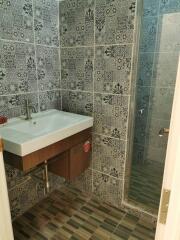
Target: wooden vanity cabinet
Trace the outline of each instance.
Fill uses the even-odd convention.
[[[48,163],[48,167],[49,171],[53,172],[53,173],[63,177],[68,180],[73,180],[88,168],[90,161],[91,149],[87,152],[84,151],[84,145],[87,141],[92,142],[91,137],[91,128],[90,128],[69,137],[44,148],[36,151],[23,157],[15,155],[15,154],[4,151],[4,158],[5,162],[25,172],[27,172],[36,167],[42,164],[46,160]]]
[[[90,158],[91,152],[85,152],[83,146],[85,142],[82,142],[74,146],[69,150],[55,157],[50,161],[49,162],[48,167],[49,171],[55,174],[63,177],[68,180],[73,180],[83,172],[87,169],[90,163]],[[89,139],[85,139],[91,143],[91,138],[87,138]]]

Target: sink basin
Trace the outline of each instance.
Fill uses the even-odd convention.
[[[91,117],[76,114],[55,110],[46,110],[48,111],[32,114],[32,120],[26,120],[22,117],[10,119],[8,123],[0,127],[0,134],[4,142],[4,149],[9,152],[13,153],[20,156],[24,156],[59,141],[64,139],[77,133],[93,126],[93,118]]]

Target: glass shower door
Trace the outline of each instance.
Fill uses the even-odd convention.
[[[128,192],[128,201],[133,204],[143,209],[152,213],[157,214],[159,206],[164,167],[168,136],[168,131],[170,122],[176,77],[180,44],[180,11],[176,13],[169,13],[162,9],[161,4],[157,6],[156,16],[146,16],[146,11],[144,11],[144,16],[142,20],[141,35],[141,40],[139,53],[138,76],[133,92],[136,97],[133,120],[134,122],[134,126],[131,130],[134,136],[130,146],[132,152],[131,161],[131,170],[129,187]]]

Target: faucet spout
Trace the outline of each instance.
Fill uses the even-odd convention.
[[[28,98],[26,99],[25,100],[25,116],[26,116],[25,120],[29,120],[32,119],[31,112],[32,114],[32,104],[31,106],[30,102]]]

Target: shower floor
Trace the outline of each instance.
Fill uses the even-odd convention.
[[[144,209],[151,212],[155,214],[157,214],[159,206],[160,197],[162,184],[163,176],[164,166],[162,163],[158,163],[153,161],[148,161],[147,163],[143,164],[139,164],[137,163],[132,165],[131,178],[130,183],[129,196],[128,196],[131,203],[133,201],[136,206],[138,205]]]
[[[47,198],[43,200],[21,216],[13,222],[13,225],[15,240],[22,240],[31,239],[44,240],[48,239],[55,240],[65,240],[69,239],[74,240],[149,240],[154,240],[155,229],[154,224],[144,219],[136,217],[121,210],[104,203],[101,203],[96,200],[85,195],[81,192],[71,187],[63,187],[63,189],[51,193]]]

